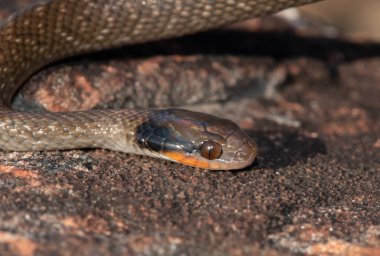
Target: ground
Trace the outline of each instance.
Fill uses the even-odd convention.
[[[219,31],[168,41],[119,49],[80,57],[54,65],[34,76],[17,95],[13,104],[16,109],[38,110],[43,107],[53,111],[79,110],[93,108],[118,108],[137,103],[141,106],[185,103],[186,107],[215,114],[235,121],[258,142],[260,152],[259,157],[252,166],[240,171],[213,171],[201,170],[161,160],[98,149],[45,152],[0,152],[0,255],[257,255],[380,255],[379,185],[380,181],[380,57],[380,44],[349,38],[326,38],[321,32],[295,31],[282,21],[271,18],[250,22],[250,31]]]

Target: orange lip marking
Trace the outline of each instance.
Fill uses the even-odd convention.
[[[187,165],[204,169],[209,169],[210,167],[210,163],[207,161],[203,161],[199,159],[196,157],[191,156],[187,156],[180,152],[170,151],[172,152],[162,152],[165,156],[180,163]]]

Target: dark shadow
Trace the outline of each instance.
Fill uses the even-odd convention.
[[[275,169],[293,165],[300,162],[304,163],[308,159],[320,154],[326,154],[327,152],[325,142],[320,138],[313,138],[296,131],[273,131],[263,132],[250,130],[246,131],[251,137],[255,139],[258,144],[259,152],[258,158],[251,167],[258,168]]]
[[[241,30],[234,30],[220,29],[193,35],[130,46],[122,47],[111,50],[104,51],[86,56],[94,61],[107,59],[144,58],[156,55],[171,55],[175,54],[186,55],[202,54],[217,55],[225,54],[249,56],[270,56],[277,59],[300,57],[308,57],[328,62],[335,61],[345,62],[360,59],[380,56],[380,44],[368,42],[360,43],[347,40],[340,38],[327,38],[320,36],[306,37],[298,35],[291,30],[280,32],[252,32]]]

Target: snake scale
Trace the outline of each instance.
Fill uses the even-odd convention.
[[[252,17],[270,14],[285,8],[313,2],[317,0],[46,0],[10,17],[0,25],[0,149],[6,151],[31,151],[85,148],[103,148],[130,153],[153,156],[205,169],[226,170],[243,168],[251,164],[257,156],[257,147],[254,141],[248,136],[233,122],[206,114],[177,109],[150,109],[94,110],[79,112],[55,113],[29,113],[13,110],[9,105],[17,89],[37,70],[52,62],[76,55],[123,45],[139,43],[179,36],[225,25]]]

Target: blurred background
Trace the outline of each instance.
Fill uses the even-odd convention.
[[[303,7],[300,9],[302,14],[307,16],[310,19],[319,22],[332,25],[332,26],[337,28],[341,33],[359,37],[366,39],[370,39],[380,41],[380,0],[328,0],[319,3]]]

